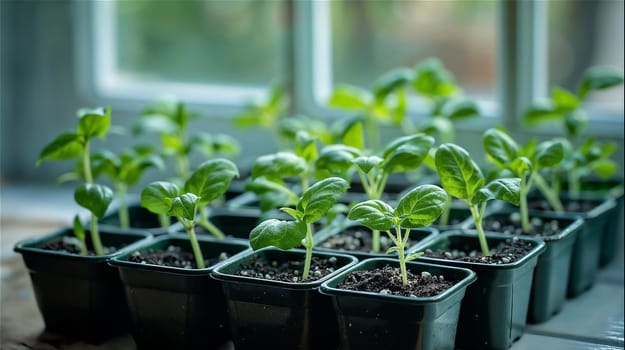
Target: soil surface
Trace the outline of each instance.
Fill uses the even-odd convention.
[[[298,261],[291,261],[281,262],[255,258],[246,264],[241,264],[241,269],[235,272],[236,275],[285,282],[302,282],[302,276],[304,264],[304,260]],[[311,262],[310,272],[306,282],[318,280],[340,268],[337,264],[337,258],[333,257],[327,258],[321,258],[313,256]]]
[[[496,247],[491,249],[491,256],[483,256],[480,250],[476,249],[472,250],[456,249],[445,249],[435,250],[427,249],[423,252],[425,257],[429,257],[478,263],[491,264],[505,264],[514,262],[524,257],[534,247],[532,243],[523,241],[516,236],[501,243]]]
[[[572,200],[568,201],[563,201],[563,205],[566,212],[572,212],[577,213],[588,212],[598,206],[597,201],[581,200]],[[529,209],[545,211],[554,211],[547,201],[542,199],[535,200],[529,200],[528,205]]]
[[[522,230],[520,213],[512,213],[506,217],[505,216],[489,217],[484,219],[483,226],[486,231],[500,232],[500,233],[521,235],[540,237],[547,237],[561,232],[560,222],[555,219],[549,219],[534,217],[530,217],[530,222],[531,232],[525,234]]]
[[[189,269],[196,269],[197,267],[193,253],[187,251],[183,251],[181,247],[172,245],[171,245],[165,250],[160,250],[150,249],[144,253],[137,251],[130,255],[128,261],[144,264],[148,264]],[[213,265],[230,257],[227,253],[223,252],[217,256],[203,260],[206,267]]]
[[[377,293],[384,295],[394,295],[412,297],[425,297],[437,295],[452,287],[457,282],[453,281],[447,281],[442,275],[436,276],[424,271],[419,274],[414,274],[407,270],[408,284],[403,286],[399,267],[392,267],[388,266],[372,270],[354,271],[347,276],[344,282],[337,286],[338,288],[350,290],[365,291]]]
[[[66,237],[59,238],[49,242],[42,248],[45,250],[50,250],[59,252],[63,252],[73,254],[80,255],[80,241],[74,237],[70,237],[66,236]],[[124,247],[122,246],[103,246],[104,255],[113,253]],[[88,244],[88,251],[87,256],[95,256],[96,254]]]
[[[337,234],[330,237],[321,244],[321,247],[326,248],[340,250],[372,253],[372,233],[370,230],[359,227],[349,228]],[[386,233],[380,231],[380,254],[386,252],[393,244],[393,243]],[[409,238],[406,246],[409,247],[417,243],[419,241]]]

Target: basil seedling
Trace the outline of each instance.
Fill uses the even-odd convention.
[[[58,136],[41,151],[37,164],[47,159],[54,160],[63,160],[76,159],[78,164],[82,165],[80,177],[85,181],[74,191],[74,198],[77,203],[91,212],[90,225],[90,233],[95,252],[98,256],[104,254],[98,229],[97,219],[103,217],[113,199],[113,191],[104,185],[94,184],[91,166],[90,148],[91,142],[94,138],[105,138],[111,122],[110,107],[91,110],[81,109],[78,113],[79,120],[76,131],[64,133]]]
[[[242,129],[249,128],[263,128],[271,131],[279,149],[285,149],[281,143],[279,128],[279,120],[283,118],[288,106],[288,99],[282,86],[276,83],[270,90],[267,100],[262,102],[248,105],[246,109],[240,114],[234,116],[233,121],[235,126]]]
[[[486,256],[491,254],[483,231],[482,222],[488,201],[494,199],[502,200],[518,206],[520,201],[520,178],[509,178],[497,179],[485,184],[485,178],[477,164],[472,160],[468,152],[458,145],[447,143],[438,148],[435,155],[435,163],[442,186],[450,196],[463,200],[469,208],[475,223],[482,252]]]
[[[484,148],[490,160],[501,170],[511,171],[516,176],[520,177],[520,206],[522,229],[524,233],[530,233],[531,229],[528,212],[527,196],[535,180],[539,189],[554,209],[559,212],[563,212],[563,207],[560,201],[558,193],[551,188],[539,172],[543,170],[549,170],[562,162],[564,155],[564,144],[558,140],[546,141],[537,145],[534,140],[521,149],[514,140],[503,131],[494,128],[486,131],[483,136],[483,142]]]
[[[406,262],[418,258],[423,253],[415,253],[405,256],[405,248],[412,228],[426,227],[435,221],[445,209],[448,199],[447,193],[442,189],[433,185],[422,185],[413,189],[400,198],[397,208],[393,209],[391,206],[380,200],[370,200],[356,204],[349,212],[348,218],[359,222],[373,230],[385,231],[394,244],[386,253],[398,252],[403,286],[407,285]],[[395,234],[390,233],[394,226]]]
[[[189,238],[197,267],[201,269],[205,267],[204,260],[195,232],[195,220],[200,198],[192,193],[187,193],[181,194],[181,188],[174,183],[166,182],[152,182],[141,192],[141,202],[143,207],[156,214],[165,215],[176,217],[185,229]]]
[[[250,232],[250,244],[254,251],[271,245],[281,249],[286,250],[302,245],[306,248],[306,254],[302,280],[308,279],[311,264],[313,243],[312,224],[323,217],[327,212],[347,190],[349,186],[346,180],[336,177],[331,177],[315,183],[303,193],[296,203],[295,208],[281,208],[281,210],[293,217],[293,221],[270,219],[262,222]]]

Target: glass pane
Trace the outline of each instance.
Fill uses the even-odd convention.
[[[467,95],[486,100],[495,100],[496,78],[496,23],[497,3],[493,1],[381,1],[360,0],[332,2],[333,78],[334,83],[344,83],[370,87],[378,76],[395,67],[413,67],[419,62],[430,57],[438,57],[449,70],[454,73],[456,79]]]
[[[175,81],[265,85],[274,79],[279,79],[285,65],[285,20],[283,16],[284,1],[223,0],[219,1],[115,1],[115,12],[117,24],[117,67],[123,74],[130,74],[148,80],[171,80]]]
[[[624,2],[620,0],[602,0],[588,1],[571,0],[567,1],[549,1],[549,86],[562,86],[570,90],[575,91],[583,72],[589,67],[595,65],[611,65],[623,70],[624,54],[623,37],[624,25]],[[593,93],[589,97],[589,101],[603,104],[609,107],[623,109],[623,86]]]

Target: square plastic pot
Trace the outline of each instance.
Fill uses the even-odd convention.
[[[611,210],[616,206],[616,202],[612,199],[601,199],[582,197],[583,200],[588,200],[594,204],[594,208],[587,212],[570,212],[560,213],[561,217],[571,219],[582,218],[584,221],[583,228],[578,234],[573,246],[572,258],[570,268],[567,296],[571,298],[578,296],[593,286],[598,268],[600,259],[602,242],[606,233]],[[565,206],[573,200],[563,196],[561,199]],[[529,214],[532,215],[541,211],[530,210]]]
[[[418,275],[424,270],[434,275],[443,275],[446,280],[458,281],[453,287],[436,296],[418,298],[380,294],[371,292],[346,290],[338,288],[350,272],[380,268],[387,265],[398,266],[398,260],[373,258],[359,263],[322,284],[320,289],[321,293],[331,296],[338,319],[340,334],[340,349],[377,350],[395,349],[418,350],[453,350],[461,301],[464,296],[467,286],[476,280],[476,275],[472,270],[417,262],[407,262],[407,269]]]
[[[47,243],[61,237],[74,235],[71,228],[65,228],[43,237],[21,241],[13,249],[20,253],[29,272],[38,307],[44,321],[46,331],[74,340],[80,340],[90,343],[100,343],[114,336],[126,333],[130,330],[130,319],[122,285],[116,270],[108,265],[107,261],[113,257],[133,249],[139,244],[151,238],[150,233],[134,230],[124,230],[100,227],[100,234],[103,246],[126,246],[116,252],[101,256],[85,256],[63,252],[42,249]],[[87,245],[92,248],[89,231],[86,231]]]
[[[331,298],[318,292],[319,286],[325,281],[355,264],[357,259],[350,255],[315,252],[313,256],[328,258],[336,257],[339,268],[334,272],[316,281],[308,282],[289,283],[235,275],[242,263],[251,261],[255,257],[280,263],[286,261],[304,261],[305,250],[296,249],[285,251],[272,248],[266,248],[255,252],[248,252],[217,267],[212,273],[212,277],[220,281],[227,301],[231,332],[236,350],[249,349],[320,349],[318,350],[335,349],[338,344],[338,327],[332,304]]]
[[[519,239],[531,243],[533,248],[526,256],[515,262],[503,264],[488,264],[459,261],[428,257],[420,257],[417,261],[471,269],[477,274],[477,282],[468,287],[461,307],[456,338],[456,347],[463,349],[483,349],[504,350],[509,348],[516,339],[520,338],[525,328],[529,301],[534,269],[539,255],[545,250],[545,244],[542,240],[526,237],[519,237]],[[476,232],[465,230],[444,232],[436,238],[416,247],[414,251],[422,251],[426,249],[480,249]],[[509,235],[486,233],[488,244],[492,247],[510,238]]]
[[[320,234],[319,238],[316,238],[314,243],[315,245],[314,250],[331,253],[334,252],[338,252],[351,255],[361,260],[372,258],[389,257],[385,252],[378,253],[354,251],[340,249],[324,248],[323,243],[332,237],[338,234],[344,230],[355,228],[359,228],[371,236],[372,231],[368,228],[356,222],[352,222],[344,228],[340,230],[329,230]],[[425,228],[412,229],[409,236],[411,240],[415,241],[414,245],[425,242],[426,241],[432,239],[438,235],[438,230],[429,227]],[[384,236],[387,234],[381,231],[380,235]]]
[[[547,320],[561,309],[566,299],[568,279],[574,244],[577,236],[583,230],[583,220],[579,218],[564,217],[556,213],[541,212],[532,214],[530,218],[539,218],[543,220],[558,220],[561,230],[557,233],[549,236],[537,237],[545,241],[545,250],[538,258],[534,273],[528,315],[528,323],[539,323]],[[507,219],[511,213],[519,211],[509,208],[485,216],[484,221],[491,219]],[[473,229],[475,225],[471,222],[466,228]]]
[[[111,260],[110,264],[119,271],[132,317],[132,334],[138,349],[204,349],[217,347],[228,339],[225,301],[219,283],[210,278],[210,273],[219,263],[200,269],[188,269],[131,262],[127,259],[136,251],[146,252],[150,249],[166,250],[169,245],[181,246],[183,251],[192,251],[188,237],[180,235],[166,235],[157,238]],[[217,257],[224,251],[233,257],[249,247],[239,242],[220,241],[207,238],[198,238],[204,258]]]

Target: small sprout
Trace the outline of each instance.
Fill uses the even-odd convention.
[[[283,211],[292,216],[294,220],[289,221],[270,219],[262,222],[250,232],[250,244],[253,250],[257,250],[269,246],[273,246],[285,250],[304,245],[306,249],[306,254],[302,280],[307,280],[309,276],[313,245],[312,224],[323,217],[326,213],[347,190],[349,186],[346,180],[336,177],[330,177],[314,184],[306,191],[302,195],[297,202],[295,208],[282,208]]]
[[[423,253],[413,253],[406,256],[405,249],[410,233],[411,228],[425,227],[431,224],[440,216],[446,205],[448,197],[444,190],[434,185],[422,185],[413,189],[400,198],[397,207],[394,209],[383,201],[377,200],[370,200],[356,204],[350,211],[348,217],[359,222],[373,230],[384,231],[394,244],[386,253],[398,252],[403,286],[407,285],[407,279],[406,262],[417,258]],[[393,227],[395,230],[395,234],[390,233]]]
[[[463,200],[469,208],[475,223],[482,252],[484,256],[489,256],[490,252],[482,226],[482,222],[486,209],[487,202],[494,199],[506,201],[514,205],[519,205],[520,199],[520,178],[508,178],[496,179],[488,183],[485,182],[485,178],[477,164],[472,160],[468,152],[458,145],[446,143],[442,145],[437,149],[435,157],[436,168],[443,187],[450,196]]]

